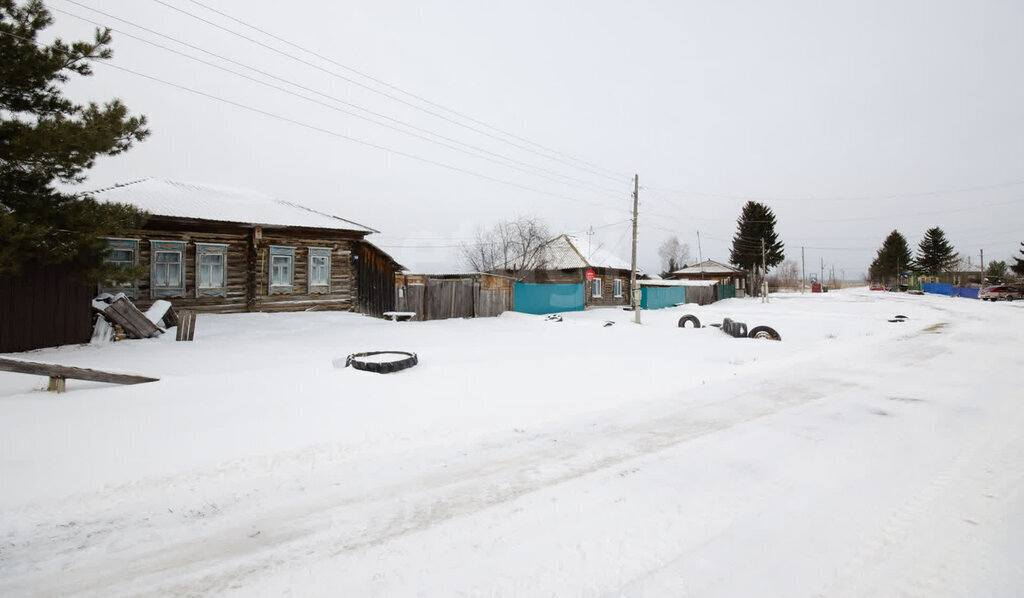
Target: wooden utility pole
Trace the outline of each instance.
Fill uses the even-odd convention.
[[[762,303],[768,303],[768,285],[766,275],[766,261],[765,240],[762,236],[761,242],[762,248]]]
[[[980,251],[980,270],[981,274],[980,279],[980,285],[979,289],[984,289],[985,285],[985,272],[984,257],[983,248]]]
[[[821,285],[824,285],[823,270],[823,258],[820,258],[820,270],[818,283]]]
[[[631,273],[631,280],[630,291],[632,295],[632,304],[635,316],[634,320],[636,324],[641,324],[640,305],[640,292],[637,286],[637,243],[638,211],[638,174],[634,174],[634,182],[632,232],[632,250]]]
[[[702,281],[704,277],[704,270],[701,245],[699,230],[697,230],[697,234],[698,250],[701,277]]]
[[[804,292],[804,287],[806,278],[805,267],[805,260],[804,247],[801,247],[801,282],[800,289],[802,295]]]

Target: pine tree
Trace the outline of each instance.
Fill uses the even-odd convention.
[[[909,269],[912,259],[911,252],[905,237],[897,230],[893,230],[885,239],[881,248],[877,250],[876,256],[869,268],[869,275],[872,280],[881,281],[897,278],[900,271]]]
[[[923,239],[919,244],[918,251],[914,261],[915,268],[928,275],[937,275],[948,271],[956,262],[958,255],[951,244],[947,241],[944,233],[940,227],[934,227],[926,231]]]
[[[1019,276],[1024,277],[1024,259],[1013,256],[1012,259],[1016,262],[1010,266],[1010,269]],[[1024,255],[1024,242],[1021,242],[1021,247],[1020,252],[1023,257]]]
[[[759,281],[763,277],[762,266],[762,239],[764,244],[765,256],[764,262],[769,269],[784,261],[784,244],[779,240],[775,230],[776,218],[772,210],[766,205],[750,200],[743,208],[737,222],[737,231],[734,237],[730,257],[730,263],[753,273],[752,289],[760,289]]]
[[[56,190],[57,183],[81,183],[99,155],[118,155],[148,135],[145,117],[131,117],[126,107],[116,99],[101,106],[94,103],[78,105],[64,97],[61,87],[72,74],[91,76],[90,61],[112,58],[110,30],[96,30],[94,41],[65,43],[58,39],[47,45],[36,41],[40,32],[54,22],[40,0],[31,0],[21,7],[12,0],[0,0],[0,117],[0,273],[16,273],[30,263],[69,264],[87,280],[125,278],[101,263],[108,248],[103,236],[115,236],[142,225],[145,214],[127,206],[106,204]]]

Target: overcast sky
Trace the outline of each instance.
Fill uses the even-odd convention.
[[[831,266],[850,277],[862,275],[888,232],[898,228],[915,248],[927,227],[941,226],[962,255],[1008,260],[1024,236],[1024,1],[692,2],[408,1],[116,0],[48,0],[57,23],[50,31],[68,39],[89,37],[94,26],[66,12],[113,28],[116,67],[96,66],[93,78],[72,80],[68,91],[79,100],[120,98],[150,121],[152,136],[125,155],[101,160],[83,188],[90,189],[150,176],[252,189],[337,214],[382,231],[370,238],[416,272],[455,270],[458,244],[499,220],[528,214],[544,219],[555,233],[594,230],[593,241],[629,260],[632,175],[640,174],[640,266],[659,272],[657,247],[673,233],[689,245],[695,262],[699,229],[703,256],[725,262],[740,209],[747,198],[760,198],[775,211],[787,258],[798,260],[804,245],[808,271]],[[134,35],[315,100],[309,101],[130,38]],[[177,40],[259,70],[262,74],[182,45]],[[355,113],[419,135],[414,137],[342,112]],[[196,17],[251,38],[243,39]]]

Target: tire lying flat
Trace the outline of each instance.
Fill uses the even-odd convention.
[[[410,368],[418,364],[418,359],[417,354],[403,351],[377,351],[352,354],[347,357],[345,367],[352,367],[358,370],[367,371],[384,374],[397,372],[406,369]],[[362,358],[378,355],[394,355],[395,359],[376,361],[367,361]]]

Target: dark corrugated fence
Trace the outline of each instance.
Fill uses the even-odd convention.
[[[72,277],[70,269],[64,266],[53,266],[25,265],[22,274],[16,276],[0,275],[0,352],[15,352],[60,345],[88,342],[91,336],[92,324],[91,300],[94,294],[94,287]]]

